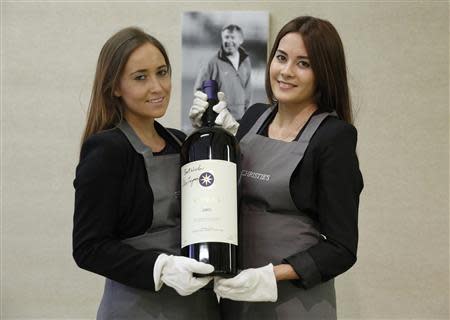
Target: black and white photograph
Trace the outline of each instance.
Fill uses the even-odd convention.
[[[239,121],[252,102],[267,100],[264,89],[265,73],[265,67],[267,56],[267,46],[269,27],[269,12],[257,11],[223,11],[203,12],[183,12],[182,27],[182,101],[181,123],[183,131],[189,132],[193,129],[188,117],[189,108],[191,107],[195,91],[201,90],[202,82],[206,80],[216,80],[218,84],[218,90],[225,93],[228,109],[234,118]]]

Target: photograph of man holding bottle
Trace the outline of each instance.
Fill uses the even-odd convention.
[[[188,132],[194,130],[188,119],[189,108],[197,91],[201,91],[203,80],[215,80],[218,85],[218,90],[227,96],[227,106],[234,119],[239,120],[253,101],[261,101],[264,97],[264,73],[267,56],[267,47],[269,27],[269,13],[261,11],[218,11],[206,12],[197,11],[184,13],[182,23],[182,49],[183,53],[182,88],[182,107],[181,122],[183,131]]]
[[[251,58],[243,47],[244,39],[244,34],[242,28],[234,24],[230,24],[223,27],[220,33],[222,42],[219,50],[207,63],[203,63],[198,75],[194,87],[194,91],[202,90],[202,83],[206,80],[215,80],[218,84],[218,90],[229,96],[228,108],[235,119],[239,121],[249,106],[251,99],[252,92],[251,79]]]

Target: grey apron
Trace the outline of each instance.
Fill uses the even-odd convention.
[[[242,268],[254,268],[264,266],[270,263],[276,265],[282,263],[282,260],[298,252],[303,251],[316,244],[321,237],[318,227],[312,219],[297,209],[291,197],[289,184],[291,176],[302,158],[311,138],[322,121],[331,114],[325,113],[313,116],[306,126],[298,141],[287,142],[275,140],[256,133],[273,110],[273,106],[264,112],[240,142],[242,157],[242,168],[240,180],[242,196],[240,208],[240,260]],[[336,308],[334,282],[329,281],[306,290],[296,286],[290,281],[279,281],[278,286],[278,299],[275,303],[267,302],[250,303],[225,300],[221,302],[222,315],[226,319],[336,319]]]
[[[180,203],[179,199],[180,191],[180,154],[165,155],[154,157],[151,149],[144,145],[127,122],[122,121],[118,127],[125,135],[135,150],[143,156],[148,178],[154,197],[152,225],[148,231],[141,235],[121,241],[139,250],[151,249],[173,255],[180,255]],[[165,285],[157,292],[130,287],[106,278],[104,293],[97,314],[97,319],[188,319],[219,319],[219,309],[215,293],[210,289],[202,289],[191,295],[182,297],[173,289]],[[167,131],[180,145],[181,143],[176,137]],[[150,278],[154,270],[148,270]]]

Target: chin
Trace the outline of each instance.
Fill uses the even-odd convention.
[[[159,114],[152,117],[153,119],[157,119],[162,118],[165,114],[164,112],[163,114]]]
[[[289,94],[284,93],[274,92],[274,96],[276,99],[278,101],[282,103],[287,103],[291,102],[296,99],[294,98]]]
[[[163,117],[166,114],[167,108],[162,109],[164,110],[158,110],[158,111],[153,113],[152,116],[155,120],[156,119]]]

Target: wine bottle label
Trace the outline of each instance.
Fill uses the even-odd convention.
[[[182,247],[196,243],[205,242],[222,242],[237,245],[237,199],[236,164],[232,162],[221,160],[199,160],[184,165],[181,169],[181,179],[182,207],[181,228],[182,232],[181,237]]]

